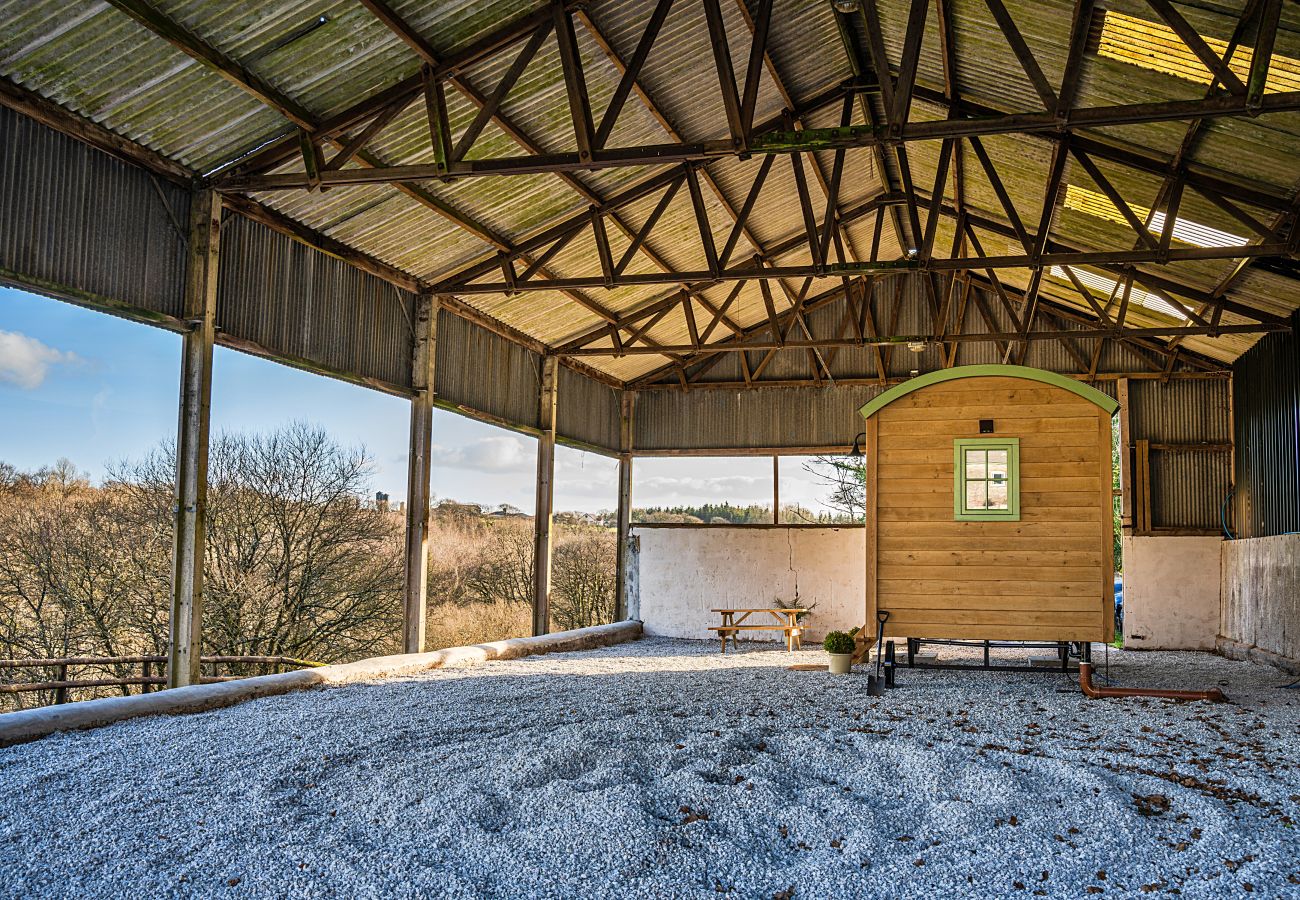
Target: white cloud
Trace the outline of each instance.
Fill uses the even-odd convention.
[[[513,435],[501,435],[482,438],[460,446],[451,447],[434,444],[431,461],[434,467],[444,467],[496,473],[532,471],[536,466],[535,455],[523,439]]]
[[[40,387],[53,365],[80,363],[81,359],[76,354],[55,349],[30,336],[17,332],[0,330],[0,381],[11,383],[28,390]]]
[[[697,502],[758,502],[771,500],[772,490],[770,477],[734,475],[705,477],[659,475],[637,480],[634,486],[638,505],[643,505],[641,497],[652,498],[648,503],[674,501]]]

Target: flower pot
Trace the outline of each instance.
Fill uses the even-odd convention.
[[[829,660],[829,671],[833,674],[849,674],[852,662],[852,653],[846,653],[840,654],[834,653],[828,654]]]

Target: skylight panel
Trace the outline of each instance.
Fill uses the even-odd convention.
[[[1246,238],[1177,216],[1174,223],[1172,237],[1176,240],[1199,247],[1231,247],[1247,245]],[[1067,185],[1064,207],[1124,225],[1128,224],[1119,209],[1103,194],[1074,185]],[[1165,222],[1165,213],[1153,212],[1146,207],[1130,203],[1129,207],[1136,217],[1148,223],[1148,230],[1157,237],[1162,233]]]
[[[1136,303],[1149,310],[1179,321],[1188,321],[1188,317],[1180,310],[1162,298],[1135,285],[1129,291],[1130,303]],[[1122,285],[1114,279],[1080,268],[1075,267],[1070,270],[1080,283],[1107,298],[1113,295],[1119,297],[1122,291]],[[1049,268],[1049,275],[1054,278],[1069,283],[1070,279],[1064,266],[1054,265]]]
[[[1199,84],[1210,85],[1213,76],[1173,30],[1162,23],[1152,22],[1106,9],[1097,54]],[[1265,89],[1266,94],[1300,90],[1300,61],[1275,53],[1271,56]],[[1254,50],[1247,46],[1237,46],[1228,67],[1246,83]],[[1228,43],[1215,38],[1202,36],[1207,46],[1222,58],[1226,54]]]

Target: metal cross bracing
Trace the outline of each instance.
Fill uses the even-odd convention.
[[[1098,12],[1091,0],[1073,3],[1064,62],[1054,83],[1031,46],[1032,16],[999,0],[985,0],[988,27],[1010,50],[1007,75],[1031,86],[1041,109],[1000,108],[963,87],[950,0],[908,0],[901,34],[885,34],[879,0],[820,5],[834,20],[843,77],[812,90],[793,91],[770,52],[772,33],[812,8],[767,0],[734,0],[745,28],[728,28],[727,0],[700,0],[694,27],[706,30],[711,58],[695,60],[689,88],[718,97],[724,115],[707,139],[678,124],[649,78],[656,49],[681,36],[664,25],[691,0],[658,0],[648,5],[639,37],[624,54],[600,27],[600,5],[555,0],[499,27],[451,55],[436,51],[437,35],[418,32],[384,0],[359,0],[416,58],[420,70],[330,116],[314,115],[312,100],[262,79],[229,50],[215,46],[143,0],[110,0],[113,6],[285,118],[292,130],[250,153],[236,152],[206,176],[234,207],[274,220],[266,202],[283,191],[322,191],[348,185],[387,184],[485,245],[482,259],[415,280],[418,288],[445,296],[448,308],[476,318],[474,295],[556,291],[597,323],[541,346],[569,359],[659,355],[668,363],[635,381],[666,373],[689,385],[690,373],[743,343],[766,355],[747,381],[753,382],[776,351],[806,352],[813,382],[833,379],[828,358],[848,344],[882,348],[916,338],[940,343],[948,360],[964,342],[995,341],[1008,359],[1023,359],[1031,341],[1054,340],[1095,375],[1102,339],[1163,340],[1165,372],[1194,355],[1180,348],[1185,338],[1282,328],[1284,315],[1232,299],[1232,286],[1257,266],[1292,277],[1297,244],[1295,192],[1195,160],[1196,142],[1214,121],[1300,111],[1300,91],[1266,89],[1282,5],[1276,0],[1247,2],[1224,52],[1214,48],[1168,0],[1148,0],[1152,21],[1170,29],[1211,76],[1201,98],[1083,105],[1078,101]],[[544,172],[573,194],[581,209],[528,232],[490,224],[445,197],[439,187],[463,180]],[[569,123],[568,147],[532,133],[507,112],[513,92],[543,57],[557,69]],[[873,283],[916,272],[935,325],[923,334],[897,335],[869,309]],[[1100,246],[1094,234],[1076,236],[1059,224],[1065,183],[1103,195],[1127,227],[1128,245]],[[1175,245],[1172,233],[1188,197],[1209,205],[1250,237],[1238,246]],[[998,135],[1048,149],[1040,205],[1027,215],[1017,169],[990,147]],[[415,109],[427,118],[430,161],[393,161],[374,150],[377,139]],[[1186,139],[1174,155],[1125,141],[1116,127],[1172,121],[1188,122]],[[633,94],[667,139],[630,144],[615,140]],[[579,36],[595,43],[618,74],[617,85],[597,98],[587,80]],[[1128,298],[1134,286],[1161,298],[1183,322],[1130,324]],[[958,313],[994,300],[1010,318],[1010,330],[964,331]],[[807,314],[818,301],[843,305],[840,333],[814,337]],[[1066,335],[1033,330],[1045,305],[1052,317],[1082,314],[1095,327]],[[757,210],[776,202],[798,210],[799,228],[774,236]],[[846,184],[846,162],[864,154],[878,185],[868,194]],[[593,247],[599,274],[567,274],[560,262],[575,247]],[[1209,291],[1180,266],[1217,261],[1234,263]],[[1103,303],[1078,279],[1082,267],[1108,274],[1117,287]],[[610,192],[596,186],[596,173],[631,166],[645,175]],[[485,156],[476,151],[490,127],[508,135],[518,153]],[[1145,179],[1160,186],[1143,217],[1122,185]],[[605,302],[606,290],[669,287],[628,307]],[[477,111],[457,134],[448,115],[448,91],[454,91]],[[684,210],[696,226],[684,252],[679,231],[656,234]],[[486,89],[466,73],[498,57],[500,78]],[[718,167],[755,157],[744,191]],[[922,56],[937,45],[941,82],[926,81]],[[1057,300],[1048,306],[1046,272],[1055,266],[1068,277],[1050,284]],[[773,116],[758,113],[773,92],[783,109]],[[1246,46],[1252,53],[1243,75],[1232,56]],[[1068,342],[1097,340],[1090,359]],[[660,336],[669,321],[686,340]],[[970,292],[974,272],[991,291]],[[1016,291],[998,273],[1026,285]]]

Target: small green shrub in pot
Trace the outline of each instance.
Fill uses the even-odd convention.
[[[848,674],[850,670],[855,643],[853,637],[841,631],[830,631],[823,640],[823,648],[830,656],[829,670],[832,674]]]

